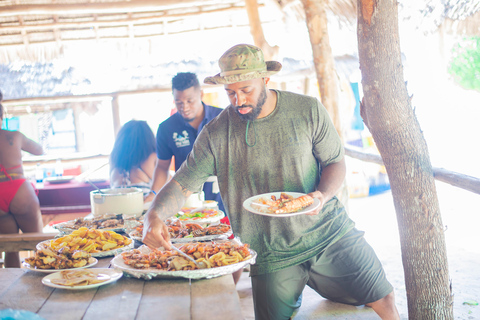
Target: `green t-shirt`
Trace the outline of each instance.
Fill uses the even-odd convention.
[[[243,201],[258,194],[283,191],[308,193],[314,191],[320,180],[321,168],[341,160],[344,155],[343,146],[326,110],[318,100],[308,96],[277,90],[277,106],[269,116],[248,123],[241,118],[231,106],[222,111],[218,116],[205,126],[198,137],[190,154],[173,178],[190,191],[199,191],[203,182],[210,176],[217,175],[222,199],[235,236],[258,253],[256,264],[251,267],[252,275],[272,272],[304,262],[323,250],[353,228],[354,224],[349,218],[343,206],[336,197],[330,200],[319,214],[314,216],[300,215],[289,217],[271,217],[250,213],[243,208]]]

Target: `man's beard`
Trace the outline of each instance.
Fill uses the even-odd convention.
[[[248,121],[252,121],[256,119],[261,112],[267,97],[266,92],[266,90],[265,85],[258,99],[257,104],[256,106],[250,105],[243,105],[239,107],[236,107],[237,112],[240,117],[244,120]],[[252,111],[246,114],[242,114],[238,112],[238,109],[242,108],[246,108],[244,107],[248,107],[252,108]]]

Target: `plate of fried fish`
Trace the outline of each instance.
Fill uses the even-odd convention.
[[[308,213],[318,208],[320,204],[319,198],[314,198],[305,193],[291,192],[273,192],[271,193],[266,193],[251,197],[244,201],[243,206],[246,210],[255,214],[276,217],[289,217]]]

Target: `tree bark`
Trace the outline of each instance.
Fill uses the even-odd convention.
[[[320,96],[322,103],[325,107],[330,115],[336,129],[343,141],[343,133],[340,120],[338,103],[339,99],[338,94],[338,82],[333,55],[329,41],[328,28],[328,20],[326,14],[326,0],[302,0],[306,16],[306,21],[309,33],[313,54],[313,60],[316,72],[317,79],[319,86]]]
[[[372,135],[385,164],[390,182],[399,228],[408,305],[409,319],[453,319],[453,302],[449,278],[444,232],[430,159],[426,143],[410,102],[403,76],[398,29],[398,12],[396,0],[358,0],[358,27],[357,31],[360,63],[364,96],[361,105],[361,115]]]
[[[258,4],[257,0],[245,0],[245,4],[249,21],[251,33],[254,40],[254,44],[258,47],[262,49],[264,56],[266,60],[273,60],[278,55],[279,47],[277,46],[271,47],[267,42],[264,36],[263,30],[260,19],[258,9]]]

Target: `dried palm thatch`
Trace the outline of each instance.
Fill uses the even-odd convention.
[[[27,0],[19,2],[14,0],[0,1],[0,63],[6,63],[19,60],[42,61],[48,61],[62,54],[62,45],[72,41],[84,41],[92,44],[107,39],[112,39],[132,44],[134,39],[140,39],[200,30],[207,30],[249,24],[244,11],[245,3],[240,0],[204,0],[200,1],[190,0],[134,0],[130,1],[120,0],[97,0],[93,1],[85,0]]]
[[[158,37],[194,31],[243,26],[249,25],[244,0],[76,0],[5,0],[0,2],[0,63],[7,63],[20,60],[33,61],[50,61],[61,55],[64,44],[74,41],[82,41],[94,44],[107,39],[135,45],[133,40]],[[275,11],[276,19],[282,20],[285,15],[292,15],[299,20],[304,20],[304,13],[299,0],[258,0],[260,10],[271,12]],[[328,6],[332,13],[347,24],[356,20],[356,2],[352,0],[330,0]],[[268,23],[269,15],[261,14],[262,23]]]
[[[0,77],[9,81],[9,87],[4,83],[0,84],[7,99],[24,98],[31,96],[48,96],[92,93],[90,79],[67,67],[59,71],[51,62],[62,56],[70,44],[82,44],[81,50],[91,50],[89,46],[99,47],[106,42],[113,43],[119,55],[140,46],[152,54],[162,50],[159,39],[165,36],[178,35],[200,30],[205,31],[249,25],[244,0],[37,0],[2,0],[0,4]],[[400,18],[413,21],[422,32],[432,32],[441,26],[444,31],[458,34],[479,35],[480,0],[399,0]],[[168,67],[164,64],[149,66],[150,75],[144,76],[146,70],[134,71],[131,77],[125,80],[126,85],[117,90],[136,90],[148,87],[168,87],[173,68],[178,71],[178,63]],[[261,9],[274,15],[260,14],[263,24],[269,23],[271,19],[284,20],[292,18],[302,21],[306,20],[301,0],[258,0]],[[326,0],[330,16],[345,25],[356,26],[356,0]],[[201,61],[201,67],[188,66],[202,75],[216,70],[211,61]],[[126,70],[125,74],[132,73]]]
[[[426,33],[435,32],[440,28],[444,32],[455,35],[465,35],[476,36],[480,35],[480,0],[401,0],[399,4],[400,19],[405,20],[411,20],[416,26],[418,30]]]

